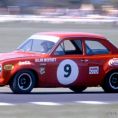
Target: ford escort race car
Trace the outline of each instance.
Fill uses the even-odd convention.
[[[118,92],[118,49],[103,36],[95,34],[83,33],[74,33],[66,32],[68,33],[50,32],[45,33],[37,33],[31,36],[14,51],[9,53],[0,53],[0,86],[9,85],[13,93],[20,93],[18,94],[30,93],[33,88],[40,87],[62,87],[69,88],[75,92],[81,92],[88,87],[94,87],[101,86],[105,92]]]

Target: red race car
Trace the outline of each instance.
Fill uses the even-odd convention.
[[[30,93],[33,88],[38,87],[65,87],[70,89],[75,92],[81,92],[88,87],[94,87],[101,86],[105,92],[118,92],[118,49],[101,35],[85,33],[69,33],[49,32],[45,33],[39,33],[35,34],[30,37],[22,44],[17,48],[17,50],[10,53],[0,53],[0,86],[9,85],[13,93],[20,93],[18,94]]]

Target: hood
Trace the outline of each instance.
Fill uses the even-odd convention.
[[[28,58],[33,57],[38,57],[36,56],[41,57],[43,56],[43,54],[39,54],[30,52],[16,51],[8,53],[0,53],[0,61],[1,61],[12,59],[19,58],[23,58],[30,57]]]

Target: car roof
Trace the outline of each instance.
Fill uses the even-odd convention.
[[[36,34],[42,35],[40,34],[47,35],[55,36],[61,38],[75,37],[89,37],[94,38],[105,39],[105,37],[101,35],[97,34],[90,33],[78,32],[43,32],[39,33]]]

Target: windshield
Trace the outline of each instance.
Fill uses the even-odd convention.
[[[34,35],[29,38],[22,44],[16,49],[18,50],[29,51],[34,52],[45,53],[49,53],[50,51],[58,41],[60,39],[58,37],[52,36],[47,36],[41,35],[43,36],[39,35]]]

